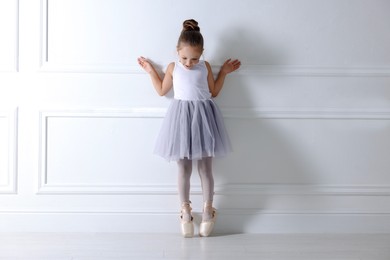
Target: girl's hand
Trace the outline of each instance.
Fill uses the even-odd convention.
[[[153,67],[151,63],[145,58],[141,56],[136,60],[138,60],[138,64],[148,73],[150,74],[153,70]]]
[[[229,59],[225,61],[226,62],[222,65],[221,72],[222,72],[226,74],[230,73],[240,68],[241,64],[241,62],[237,59],[233,60]]]

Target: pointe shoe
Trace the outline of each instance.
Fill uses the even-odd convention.
[[[206,204],[204,207],[204,211],[207,211],[212,212],[212,218],[208,220],[204,221],[201,222],[199,230],[199,235],[202,237],[208,237],[211,233],[214,227],[214,225],[216,220],[216,216],[217,214],[216,209],[211,206]]]
[[[194,230],[193,217],[191,213],[192,208],[190,207],[190,203],[183,203],[182,205],[180,218],[181,222],[181,228],[182,234],[184,238],[192,238],[194,235]],[[191,217],[189,218],[188,219],[188,214]],[[185,218],[184,215],[187,215]]]

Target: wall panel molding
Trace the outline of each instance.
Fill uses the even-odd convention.
[[[214,193],[218,196],[227,196],[231,195],[238,196],[324,196],[390,196],[390,186],[374,185],[369,186],[355,185],[323,185],[307,184],[303,185],[293,184],[269,184],[255,183],[253,184],[238,184],[216,185]],[[41,183],[37,194],[48,195],[126,195],[177,195],[177,187],[175,184],[169,185],[141,184],[127,185],[107,185],[101,184],[97,185],[85,184],[53,184]],[[202,195],[201,185],[192,185],[191,190],[191,195]]]
[[[330,66],[325,67],[311,66],[284,66],[262,65],[244,65],[237,74],[250,75],[267,76],[290,77],[390,77],[390,67],[386,66],[378,67],[369,67],[371,66],[364,67]],[[222,66],[220,65],[214,67],[213,71],[217,71]]]
[[[390,120],[390,109],[351,109],[329,108],[321,107],[323,108],[309,107],[295,108],[281,107],[277,108],[267,107],[263,108],[222,108],[221,110],[226,118],[237,118],[278,119],[325,119],[366,120],[372,119],[375,120]]]
[[[176,184],[160,185],[145,183],[131,183],[111,184],[99,183],[95,184],[85,183],[48,183],[47,160],[47,152],[48,120],[51,118],[103,118],[162,118],[165,114],[166,108],[132,108],[119,110],[115,109],[54,109],[40,110],[39,114],[40,122],[40,136],[39,159],[40,164],[38,180],[38,189],[37,194],[122,194],[145,195],[171,195],[177,193]],[[267,184],[257,183],[255,184],[233,184],[216,187],[216,193],[222,195],[317,195],[342,196],[346,195],[357,196],[390,196],[390,186],[366,186],[344,185],[340,186],[334,185],[323,185]],[[376,110],[357,111],[328,109],[326,110],[280,110],[278,111],[270,109],[224,109],[223,112],[226,118],[237,119],[282,119],[318,119],[325,120],[329,119],[372,120],[390,120],[390,111]],[[200,186],[193,185],[193,194],[201,194],[201,190]]]
[[[1,158],[2,165],[5,164],[7,169],[5,173],[7,182],[4,184],[0,185],[0,194],[17,194],[17,117],[18,109],[13,109],[8,111],[4,110],[0,110],[0,120],[4,120],[7,125],[7,135],[4,139],[8,142],[6,150],[7,150],[7,158]]]
[[[263,65],[244,65],[234,74],[237,75],[266,76],[283,77],[390,77],[390,67],[360,67],[360,68],[336,66],[332,67],[324,67],[308,66],[304,67],[298,66],[285,66]],[[112,64],[108,65],[102,64],[55,64],[43,58],[42,61],[40,70],[41,72],[68,73],[96,73],[119,74],[147,74],[137,66],[132,65],[136,62],[127,64]],[[212,69],[215,75],[218,72],[221,65],[212,65]],[[166,64],[161,67],[166,67]]]
[[[246,64],[244,63],[242,67],[235,75],[271,76],[286,77],[390,77],[390,65],[380,66],[363,65],[358,67],[335,64],[334,66],[312,66],[308,63],[307,66],[295,66],[255,64]],[[51,61],[49,53],[49,29],[50,24],[49,17],[49,0],[41,0],[41,27],[40,66],[39,71],[44,72],[77,73],[101,73],[124,74],[137,74],[144,73],[137,64],[136,60],[125,62],[96,63],[90,62],[84,62],[83,64],[73,63],[58,63]],[[218,71],[222,64],[213,64],[213,70],[215,74]],[[162,64],[162,67],[166,67],[168,64]]]
[[[239,107],[220,107],[225,118],[238,118],[242,119],[246,118],[271,119],[354,119],[363,120],[367,119],[390,120],[390,109],[377,108],[363,109],[336,108],[330,107],[249,107],[241,108]],[[167,108],[163,107],[133,107],[124,109],[98,108],[66,108],[40,109],[39,113],[41,120],[50,117],[69,117],[73,118],[84,117],[133,118],[164,118]],[[41,123],[45,123],[43,120]]]
[[[132,184],[107,185],[103,183],[94,185],[81,183],[75,184],[64,184],[66,183],[57,184],[47,183],[48,176],[47,163],[47,152],[48,120],[51,118],[131,118],[159,118],[163,117],[164,109],[133,108],[135,109],[123,110],[56,110],[43,110],[39,112],[40,124],[39,168],[38,179],[38,194],[74,194],[78,193],[91,194],[146,194],[154,194],[162,191],[163,192],[172,193],[172,187],[168,186],[167,187],[161,186],[157,188],[149,185],[141,184],[134,185]]]

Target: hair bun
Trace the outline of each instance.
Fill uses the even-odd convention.
[[[183,23],[183,31],[200,31],[200,29],[198,25],[198,22],[193,19],[188,19],[190,20],[185,20]]]

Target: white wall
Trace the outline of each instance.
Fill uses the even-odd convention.
[[[390,232],[390,121],[390,60],[389,1],[381,0],[279,0],[213,1],[71,0],[1,0],[0,5],[0,209],[0,231],[89,231],[178,232],[178,201],[176,191],[176,165],[153,155],[152,150],[165,110],[172,98],[159,98],[154,91],[149,78],[137,65],[136,58],[140,55],[147,56],[162,68],[175,58],[175,45],[184,19],[193,18],[198,20],[206,42],[204,56],[213,66],[215,73],[223,61],[229,57],[241,58],[243,65],[239,72],[229,75],[222,93],[216,100],[223,111],[234,149],[228,158],[215,161],[216,205],[220,211],[217,232]],[[198,176],[194,171],[192,200],[195,212],[202,210]]]

